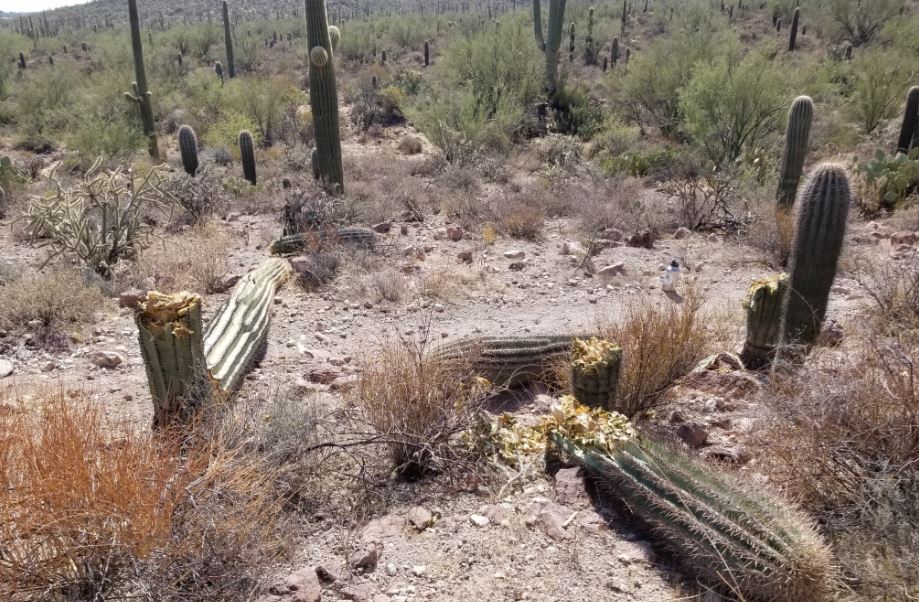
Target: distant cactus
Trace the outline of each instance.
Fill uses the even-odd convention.
[[[789,265],[789,292],[786,296],[783,310],[782,345],[800,345],[807,349],[815,343],[826,313],[828,297],[836,274],[836,269],[843,244],[850,199],[850,187],[845,168],[835,164],[824,164],[815,169],[807,181],[797,203],[794,237]]]
[[[235,66],[231,28],[228,4],[226,0],[222,0],[222,13],[224,28],[225,45],[228,73],[228,77],[231,79],[235,77]]]
[[[747,314],[746,340],[740,358],[747,369],[758,370],[771,364],[776,348],[779,343],[784,300],[788,290],[787,276],[782,274],[772,277],[755,281],[750,288],[744,304]]]
[[[596,42],[594,36],[594,8],[590,7],[588,11],[588,18],[587,31],[585,41],[585,63],[588,65],[595,65],[597,62],[598,55]]]
[[[252,135],[249,131],[244,130],[239,133],[238,141],[243,169],[244,176],[253,186],[257,184],[256,171],[256,166],[255,153]]]
[[[181,67],[183,64],[183,56],[181,53],[177,53],[176,57],[177,63],[177,65]]]
[[[800,12],[800,8],[796,7],[793,13],[793,15],[789,33],[789,38],[788,51],[790,52],[795,50],[796,46],[796,40],[798,31]]]
[[[132,84],[133,94],[129,93],[124,94],[128,99],[137,103],[143,124],[143,131],[148,140],[148,153],[155,159],[159,159],[159,152],[152,106],[152,94],[148,89],[145,71],[142,41],[136,0],[128,0],[129,18],[134,64],[135,80]]]
[[[848,60],[852,60],[853,54],[853,47],[851,44],[847,44],[844,55],[845,60],[850,61]]]
[[[549,7],[547,36],[543,35],[541,13],[541,0],[533,0],[533,11],[534,31],[537,43],[545,55],[546,63],[546,88],[550,96],[554,95],[558,87],[558,72],[559,52],[563,31],[566,0],[549,0]]]
[[[572,346],[571,377],[571,394],[583,405],[602,408],[606,410],[615,410],[615,400],[619,377],[622,353],[621,348],[613,343],[592,338],[587,340],[575,339]]]
[[[189,175],[194,176],[199,166],[198,153],[198,142],[195,133],[191,127],[187,125],[183,125],[179,128],[178,135],[178,141],[183,167]]]
[[[424,66],[428,67],[430,63],[430,47],[429,42],[425,39],[423,48]]]
[[[18,67],[21,71],[22,70],[26,69],[27,65],[25,56],[23,52],[19,52],[18,59]]]
[[[461,360],[470,362],[478,374],[497,386],[516,386],[546,380],[555,380],[557,370],[564,360],[570,356],[572,343],[577,335],[535,336],[505,337],[469,337],[456,342],[436,347],[431,352],[433,357],[441,361]]]
[[[789,111],[777,194],[777,203],[780,209],[786,212],[790,212],[795,200],[809,145],[809,139],[814,110],[813,102],[809,96],[799,96],[794,100]]]
[[[323,185],[335,193],[340,194],[344,192],[344,183],[339,125],[339,112],[334,63],[331,59],[333,50],[328,26],[325,0],[306,0],[307,45],[310,50],[311,66],[309,70],[310,98],[314,124],[319,171]],[[321,61],[323,53],[328,59]]]
[[[386,65],[387,57],[387,53],[385,49],[384,48],[381,52],[381,65],[385,66]]]
[[[575,23],[571,21],[569,28],[570,43],[569,46],[569,63],[572,63],[574,59],[575,47]]]
[[[222,85],[225,83],[224,71],[222,63],[220,61],[216,61],[214,67],[215,72],[220,80]]]
[[[831,552],[806,516],[780,499],[764,492],[762,487],[751,487],[712,466],[670,448],[635,438],[608,442],[603,446],[567,437],[562,430],[552,430],[551,439],[590,472],[603,490],[620,499],[625,507],[650,528],[652,536],[661,540],[693,575],[734,597],[752,602],[796,602],[801,600],[818,601],[829,599],[834,576]]]
[[[610,54],[610,61],[613,66],[617,64],[619,57],[619,41],[618,37],[614,37],[612,41],[611,49]]]
[[[897,144],[897,152],[904,153],[908,153],[917,134],[917,121],[919,121],[919,86],[914,86],[909,89],[906,100],[902,122]]]

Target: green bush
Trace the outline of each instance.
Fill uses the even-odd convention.
[[[615,176],[626,175],[637,177],[653,176],[657,177],[665,174],[675,159],[677,154],[673,149],[666,147],[652,147],[648,149],[641,149],[625,152],[618,155],[606,158],[601,161],[601,165],[606,173],[611,177]]]
[[[919,185],[919,149],[914,149],[907,155],[900,153],[889,155],[879,148],[873,158],[859,163],[857,168],[859,173],[865,178],[866,189],[861,201],[864,209],[870,212],[874,212],[881,209],[890,210],[903,203],[909,194],[916,190]]]
[[[238,144],[239,131],[249,130],[253,137],[253,143],[257,146],[261,141],[260,133],[254,122],[246,116],[236,112],[229,112],[224,114],[208,128],[207,134],[204,138],[208,146],[217,149],[223,148],[228,150],[236,160],[240,160],[240,152]]]
[[[907,69],[901,56],[894,52],[874,50],[861,53],[852,61],[852,71],[849,81],[851,88],[851,94],[848,105],[852,117],[857,120],[867,134],[873,132],[883,120],[893,117],[897,112],[902,97],[912,76],[911,70]]]
[[[58,69],[27,69],[28,73],[24,76],[20,86],[17,86],[16,101],[17,106],[16,121],[18,131],[26,138],[31,140],[52,138],[65,129],[69,121],[74,117],[72,103],[79,81],[78,75],[74,70]],[[121,96],[118,102],[125,102]]]
[[[838,29],[841,37],[845,38],[854,46],[865,44],[872,40],[884,24],[891,20],[900,13],[905,4],[904,0],[872,0],[868,2],[861,0],[831,0],[829,4],[829,12],[831,20]]]
[[[598,130],[593,139],[592,154],[608,157],[620,155],[632,149],[641,136],[638,128],[624,124],[616,117],[607,117]]]
[[[250,75],[231,79],[226,85],[224,110],[241,114],[255,124],[261,139],[267,144],[271,144],[277,139],[285,116],[291,106],[302,104],[306,100],[286,77],[278,76],[263,78]]]
[[[560,133],[572,135],[576,135],[584,140],[590,140],[601,128],[605,117],[603,109],[599,102],[590,98],[586,90],[562,82],[553,99],[553,107],[555,111],[555,126]]]

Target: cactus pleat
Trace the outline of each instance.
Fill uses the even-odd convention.
[[[198,153],[198,143],[195,133],[191,127],[187,125],[182,125],[179,130],[178,135],[178,142],[184,170],[190,175],[194,176],[199,166]]]
[[[148,140],[148,152],[155,159],[159,157],[159,152],[152,106],[152,94],[148,89],[143,56],[143,48],[136,0],[128,0],[129,16],[135,76],[135,81],[132,86],[134,94],[126,93],[127,97],[138,104],[143,126],[144,133]]]
[[[787,277],[782,274],[753,282],[744,304],[747,314],[747,324],[746,339],[741,355],[741,359],[745,367],[752,370],[757,370],[769,365],[773,359],[775,350],[779,342],[784,298],[788,290]]]
[[[547,89],[550,95],[554,95],[558,85],[558,72],[559,52],[564,26],[564,17],[566,0],[549,0],[549,19],[547,36],[545,38],[542,31],[541,6],[541,0],[533,0],[533,8],[534,30],[537,43],[544,52],[546,61],[546,73]]]
[[[547,335],[543,336],[501,337],[488,336],[484,337],[471,337],[435,348],[431,352],[433,357],[441,361],[460,360],[469,361],[478,374],[498,386],[514,386],[551,378],[558,364],[568,358],[575,335]]]
[[[800,12],[800,8],[796,7],[794,11],[791,26],[790,26],[788,51],[794,51],[796,47],[796,41],[798,29]]]
[[[783,310],[782,344],[812,346],[816,340],[826,313],[828,297],[835,277],[839,258],[843,245],[850,198],[850,188],[846,171],[842,166],[833,164],[822,164],[811,174],[798,201],[795,219],[795,231],[789,268],[789,289]]]
[[[912,86],[908,92],[896,151],[902,153],[908,153],[917,134],[917,121],[919,121],[919,86]]]
[[[307,32],[307,43],[310,50],[311,63],[309,69],[310,97],[315,133],[318,163],[321,180],[326,187],[336,193],[343,193],[344,186],[339,125],[339,114],[334,65],[332,44],[328,26],[325,0],[305,0]],[[322,49],[328,58],[323,65],[313,60],[314,52],[318,48]]]
[[[588,340],[575,339],[572,346],[571,379],[572,395],[583,405],[611,410],[615,409],[616,390],[618,385],[622,352],[620,347],[612,343],[593,338]]]
[[[794,101],[789,111],[786,129],[785,138],[777,196],[777,202],[780,208],[786,212],[790,211],[794,204],[796,195],[809,145],[809,139],[814,110],[813,102],[809,96],[799,96]]]
[[[138,328],[140,349],[144,363],[154,408],[153,427],[159,428],[187,417],[197,404],[207,400],[209,389],[205,368],[205,357],[203,349],[201,310],[200,297],[184,292],[173,295],[164,295],[151,291],[141,304],[135,318]]]
[[[347,246],[371,249],[376,245],[376,235],[372,229],[361,227],[341,227],[332,231],[322,230],[315,232],[315,239],[321,243],[335,243]],[[270,250],[271,255],[288,255],[301,252],[307,248],[310,236],[297,233],[282,238],[272,243]]]
[[[219,310],[209,325],[204,337],[204,351],[209,372],[221,392],[230,393],[238,387],[266,343],[270,318],[276,292],[289,276],[290,268],[286,261],[274,258],[268,260],[244,277],[237,286],[231,296]]]
[[[253,140],[250,132],[244,130],[240,132],[238,140],[244,176],[253,186],[257,184],[255,153]]]
[[[673,450],[635,439],[613,442],[605,447],[573,440],[556,430],[551,439],[591,473],[602,488],[621,500],[675,555],[692,572],[710,585],[750,601],[777,602],[817,601],[828,599],[834,574],[829,550],[804,515],[778,498],[753,489],[714,468]]]
[[[223,0],[222,5],[222,13],[224,28],[225,44],[228,73],[228,77],[232,79],[235,77],[235,64],[234,57],[232,36],[228,5],[226,0]]]

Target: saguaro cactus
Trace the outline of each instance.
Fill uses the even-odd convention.
[[[559,51],[562,35],[566,0],[549,0],[549,8],[547,36],[543,35],[541,13],[541,0],[533,0],[533,9],[534,31],[537,43],[544,53],[546,62],[546,88],[550,97],[555,95],[558,85],[558,73]]]
[[[790,52],[795,50],[796,46],[796,40],[798,31],[800,11],[800,8],[796,7],[794,11],[789,33],[789,38],[788,51]]]
[[[148,152],[155,159],[159,159],[159,152],[152,106],[152,93],[148,90],[143,55],[143,48],[136,0],[128,0],[129,17],[135,74],[135,80],[132,85],[133,93],[125,93],[126,98],[137,103],[142,120],[144,133],[148,139]]]
[[[424,63],[424,67],[428,67],[430,63],[430,47],[429,42],[425,39],[423,49]]]
[[[590,6],[588,13],[588,17],[587,32],[585,40],[585,63],[588,65],[595,65],[597,62],[597,48],[594,36],[594,8]]]
[[[821,601],[830,598],[833,578],[832,555],[805,515],[778,498],[744,484],[727,474],[675,450],[634,438],[593,444],[565,436],[561,429],[551,432],[552,440],[573,457],[603,485],[602,489],[619,498],[674,554],[691,572],[714,587],[750,602],[795,602],[801,600]]]
[[[901,127],[896,150],[901,153],[908,153],[912,145],[917,133],[917,121],[919,121],[919,86],[912,86],[908,92]]]
[[[746,339],[740,357],[745,367],[751,370],[758,370],[771,364],[780,338],[783,305],[788,288],[786,275],[782,274],[755,281],[751,286],[744,304],[747,315]]]
[[[780,171],[780,175],[777,193],[777,203],[780,209],[786,212],[790,211],[794,203],[797,191],[809,145],[809,138],[813,117],[814,107],[811,98],[807,96],[799,96],[794,100],[789,111],[785,136],[785,141]]]
[[[220,80],[222,85],[225,83],[224,71],[222,63],[220,61],[216,61],[214,66],[214,70],[216,74]]]
[[[619,41],[618,37],[614,37],[612,41],[610,53],[610,60],[611,64],[615,66],[617,64],[619,56]]]
[[[569,34],[570,38],[569,51],[569,63],[573,63],[575,50],[575,23],[571,22],[569,26]]]
[[[195,133],[191,127],[187,125],[183,125],[179,128],[178,135],[178,141],[183,167],[189,175],[195,176],[199,166],[198,153],[198,143]]]
[[[18,66],[20,70],[22,70],[26,69],[27,65],[25,56],[23,52],[19,52],[18,59]]]
[[[228,75],[231,79],[235,77],[235,66],[231,28],[228,4],[226,0],[223,0],[222,5],[222,14],[223,18],[225,42],[227,66],[228,70]]]
[[[344,192],[344,186],[339,125],[338,102],[333,56],[333,49],[328,25],[325,0],[305,0],[307,33],[310,61],[309,77],[310,83],[310,100],[314,124],[319,172],[324,185],[333,192],[340,193]]]
[[[470,361],[479,375],[500,386],[515,386],[551,377],[556,365],[570,355],[572,342],[577,335],[546,335],[542,336],[501,337],[470,337],[434,349],[431,354],[437,359],[443,361],[459,360]]]
[[[256,173],[256,168],[255,153],[252,135],[249,131],[244,130],[239,133],[238,140],[244,176],[253,186],[257,184]]]
[[[789,290],[783,307],[782,344],[802,346],[806,349],[815,343],[826,313],[828,297],[835,277],[839,257],[842,249],[850,200],[850,188],[847,174],[842,166],[834,164],[823,164],[816,169],[807,181],[797,204],[795,231],[789,268]]]
[[[581,404],[592,407],[598,407],[608,410],[614,410],[622,353],[621,348],[613,343],[592,338],[588,340],[575,339],[572,346],[571,379],[572,394]]]

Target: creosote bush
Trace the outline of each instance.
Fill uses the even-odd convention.
[[[39,321],[41,329],[51,332],[80,326],[91,322],[97,311],[105,305],[105,298],[98,286],[81,275],[77,269],[56,264],[46,267],[42,272],[11,275],[7,277],[0,276],[0,329],[15,330],[25,328],[34,321]]]

